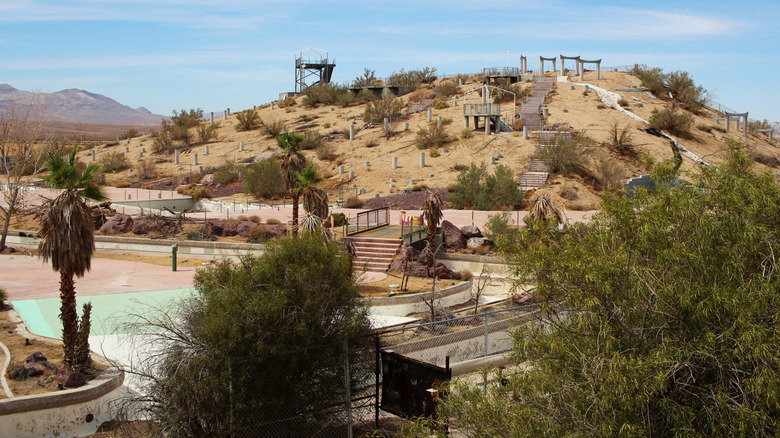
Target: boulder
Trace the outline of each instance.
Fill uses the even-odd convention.
[[[63,368],[58,369],[56,374],[55,379],[60,387],[70,388],[82,386],[82,385],[86,384],[85,374],[75,371],[70,371]]]
[[[442,263],[438,263],[433,267],[428,267],[428,276],[432,278],[435,277],[439,279],[452,279],[456,276],[453,271]]]
[[[145,235],[152,231],[154,231],[156,228],[154,221],[146,219],[142,219],[140,220],[135,220],[133,224],[132,230],[133,234]]]
[[[214,183],[215,179],[215,178],[214,174],[208,174],[201,178],[200,183],[200,184],[205,185]]]
[[[399,252],[398,256],[394,258],[390,265],[389,270],[395,272],[403,272],[405,263],[411,262],[417,260],[419,252],[411,246],[404,242]]]
[[[271,239],[276,238],[287,235],[287,229],[286,225],[282,224],[270,224],[266,225]]]
[[[247,238],[250,237],[250,232],[252,228],[256,225],[258,225],[253,222],[249,221],[241,221],[236,224],[236,230],[239,236]]]
[[[48,361],[46,357],[42,352],[38,351],[38,352],[31,353],[31,354],[27,356],[26,361],[27,363],[34,362],[43,362]]]
[[[467,246],[468,248],[479,252],[481,250],[487,250],[491,249],[494,245],[493,241],[489,239],[482,237],[473,237],[467,240]]]
[[[227,221],[218,219],[211,219],[206,222],[204,231],[207,236],[226,237],[234,236],[239,233],[237,233],[235,225]]]
[[[29,377],[33,377],[41,375],[45,372],[46,368],[42,365],[38,363],[34,362],[29,362],[24,365],[24,369]]]
[[[441,224],[441,228],[443,233],[443,237],[446,248],[462,249],[466,247],[466,241],[464,237],[459,228],[450,222],[445,219]]]
[[[120,234],[129,232],[132,228],[133,224],[133,218],[129,215],[121,214],[117,214],[108,219],[100,228],[100,232],[106,234]]]
[[[465,239],[468,239],[476,237],[484,237],[481,231],[478,226],[472,225],[466,225],[468,226],[461,227],[460,230],[463,235]]]

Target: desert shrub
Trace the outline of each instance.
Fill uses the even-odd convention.
[[[99,161],[101,168],[103,172],[111,172],[120,171],[131,167],[124,153],[120,152],[111,152],[107,154],[102,156]]]
[[[713,129],[711,126],[703,124],[698,124],[697,127],[699,130],[707,133],[711,133]]]
[[[437,98],[433,100],[433,105],[435,109],[445,109],[450,107],[450,104],[445,100],[440,98]]]
[[[405,96],[408,102],[419,102],[426,99],[434,99],[436,96],[436,92],[432,89],[428,87],[424,86],[418,88]]]
[[[218,140],[218,128],[220,127],[220,123],[216,123],[214,124],[202,124],[198,126],[196,130],[198,141],[201,144],[207,143]]]
[[[459,163],[452,166],[452,170],[454,170],[460,172],[464,171],[469,169],[469,166],[461,163]]]
[[[270,236],[270,232],[266,225],[259,224],[250,228],[249,234],[249,238],[253,240],[266,241]]]
[[[175,143],[170,127],[164,119],[161,129],[158,131],[152,132],[152,151],[155,153],[166,153],[175,149]]]
[[[654,109],[650,116],[649,123],[651,128],[663,130],[675,135],[682,137],[690,137],[691,133],[690,130],[693,123],[693,115],[678,110],[673,103],[669,103],[662,110]]]
[[[635,65],[631,71],[632,74],[641,80],[641,85],[646,88],[657,97],[665,97],[666,91],[665,83],[667,78],[662,69],[657,67],[653,68],[650,68],[645,65]]]
[[[156,164],[153,160],[149,159],[145,159],[140,161],[134,166],[136,173],[141,180],[152,179],[157,178],[158,173]]]
[[[402,99],[395,97],[387,97],[367,103],[363,116],[363,121],[367,123],[380,122],[387,118],[391,121],[395,121],[399,120],[401,116],[401,112],[404,107],[404,103]]]
[[[138,129],[132,128],[124,132],[120,134],[119,134],[118,138],[123,139],[128,139],[137,137],[141,135]]]
[[[281,224],[280,220],[275,218],[270,218],[266,220],[266,224],[272,225],[276,225]]]
[[[218,168],[214,174],[215,179],[221,184],[229,184],[240,179],[240,173],[244,170],[242,166],[239,166],[235,163],[231,162],[227,162]]]
[[[625,176],[625,172],[618,162],[608,157],[601,157],[599,161],[597,170],[598,180],[604,190],[613,191],[622,188]]]
[[[567,200],[572,201],[579,199],[579,195],[575,186],[566,183],[562,188],[559,194],[560,197]]]
[[[318,159],[325,161],[331,161],[335,159],[338,155],[335,150],[335,147],[331,143],[323,142],[316,148],[316,155]]]
[[[457,274],[458,278],[462,281],[467,281],[473,278],[473,274],[471,271],[467,270],[462,270],[457,272]]]
[[[502,85],[503,90],[494,90],[493,103],[497,103],[512,102],[516,100],[521,100],[523,96],[527,96],[527,91],[519,84],[508,84],[503,86]],[[505,90],[509,92],[503,91]]]
[[[375,75],[375,71],[365,68],[362,76],[356,77],[352,84],[355,87],[364,87],[373,85],[378,81]]]
[[[667,78],[667,86],[673,97],[683,105],[687,109],[697,115],[702,109],[708,99],[706,90],[700,86],[696,86],[693,80],[687,72],[681,71],[670,72]]]
[[[282,133],[284,129],[285,124],[283,120],[277,119],[272,120],[263,122],[262,129],[263,133],[270,138],[274,138]]]
[[[248,218],[246,216],[242,215],[238,216],[236,219],[237,223],[238,222],[248,221]]]
[[[428,149],[434,147],[439,147],[452,140],[451,139],[444,129],[444,125],[439,126],[436,122],[430,122],[427,127],[421,127],[417,133],[415,143],[419,149]]]
[[[241,132],[254,130],[259,128],[263,125],[259,115],[255,109],[247,109],[236,114],[237,122],[235,126],[234,125],[235,130]]]
[[[301,143],[301,149],[306,150],[311,150],[316,149],[324,142],[323,135],[317,130],[310,129],[304,131],[301,135],[305,138]]]
[[[302,105],[308,107],[315,107],[321,104],[330,105],[338,105],[345,106],[344,102],[353,102],[356,100],[354,94],[346,87],[334,84],[317,84],[307,88],[301,93],[303,94]]]
[[[363,208],[364,206],[364,202],[360,199],[357,197],[350,197],[345,200],[345,201],[343,205],[343,208]]]
[[[539,152],[538,158],[547,163],[551,173],[567,176],[584,163],[585,155],[585,150],[580,141],[576,138],[569,139],[561,136],[562,137],[555,137],[549,144],[542,147]]]
[[[6,305],[5,301],[6,301],[8,297],[7,292],[4,288],[0,288],[0,309],[5,309]]]
[[[764,119],[763,121],[753,120],[748,120],[748,129],[749,133],[756,135],[759,130],[766,129],[771,129],[772,127],[768,120]]]
[[[466,170],[462,170],[458,176],[455,183],[450,189],[449,199],[457,209],[467,208],[479,210],[492,210],[504,208],[520,208],[524,195],[518,188],[511,169],[503,165],[498,165],[492,175],[488,173],[487,165],[483,162],[479,167],[474,163]]]
[[[597,109],[602,110],[608,108],[603,103],[599,103],[598,105],[597,103]]]
[[[626,107],[629,106],[629,102],[624,98],[621,97],[617,102],[618,105],[622,107]]]
[[[455,81],[449,80],[442,82],[434,88],[435,96],[439,98],[444,99],[459,94],[460,88]]]
[[[633,139],[630,132],[630,126],[628,125],[620,128],[616,121],[610,131],[609,146],[611,149],[621,154],[629,155],[635,152],[632,146]]]
[[[28,372],[23,363],[12,363],[7,371],[7,375],[10,379],[19,381],[26,380],[29,376]]]
[[[256,215],[253,215],[249,217],[249,221],[253,222],[257,224],[259,224],[261,223],[261,219],[260,217]]]
[[[371,102],[382,98],[372,91],[366,88],[362,88],[357,94],[355,99],[359,102],[364,103]]]
[[[387,140],[399,134],[398,127],[398,122],[388,121],[387,123],[383,123],[382,127],[382,131],[383,135]]]
[[[294,97],[288,97],[278,103],[279,108],[289,108],[295,106],[297,102],[296,101]]]
[[[194,133],[187,128],[183,126],[174,125],[170,127],[170,132],[173,140],[181,143],[185,146],[192,146],[194,138]]]
[[[257,198],[268,198],[283,193],[284,189],[284,179],[278,162],[274,159],[266,159],[250,164],[244,171],[244,187],[246,192]]]
[[[206,187],[200,186],[194,186],[189,191],[189,196],[196,202],[202,199],[210,199],[213,197],[210,191]]]
[[[400,84],[408,86],[419,86],[423,84],[429,84],[435,81],[436,79],[435,73],[437,69],[434,67],[423,67],[425,68],[411,70],[407,72],[402,69],[398,72],[395,72],[390,75],[387,82],[394,85]]]
[[[173,116],[171,117],[171,121],[173,125],[181,128],[191,128],[196,126],[202,121],[203,115],[203,111],[199,108],[197,109],[191,109],[188,111],[184,109],[179,112],[173,109]]]
[[[344,225],[347,221],[346,215],[343,213],[334,213],[331,215],[333,222],[333,226],[336,227],[340,227]],[[330,228],[330,220],[329,220],[327,221],[326,222],[326,226]]]
[[[453,119],[450,117],[445,117],[443,118],[442,119],[442,125],[449,125],[453,123]]]
[[[764,165],[772,168],[776,168],[780,167],[780,160],[776,156],[759,150],[755,150],[751,153],[753,161]]]
[[[464,128],[461,132],[461,138],[465,139],[469,139],[473,137],[474,135],[474,131],[468,128]]]
[[[495,243],[499,250],[515,247],[515,242],[517,242],[520,233],[516,224],[514,224],[510,213],[505,211],[499,213],[488,215],[488,219],[485,225],[484,235]]]
[[[434,148],[429,151],[429,156],[432,158],[438,158],[441,154],[439,150],[435,148]]]

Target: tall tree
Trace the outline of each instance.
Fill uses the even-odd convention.
[[[285,132],[276,138],[277,145],[283,150],[280,163],[285,179],[287,189],[291,191],[292,203],[292,230],[293,236],[297,236],[299,204],[300,194],[296,192],[297,184],[295,176],[296,172],[300,172],[306,165],[305,157],[301,153],[301,144],[306,138],[300,135]]]
[[[6,248],[6,242],[11,220],[22,204],[25,192],[25,188],[32,180],[42,170],[48,147],[45,137],[46,117],[46,108],[44,103],[39,101],[39,94],[34,94],[32,98],[23,104],[12,103],[8,109],[0,110],[0,179],[0,190],[3,200],[0,204],[0,218],[2,222],[0,233],[0,252]]]
[[[702,169],[691,185],[675,179],[671,162],[652,172],[659,187],[651,191],[640,189],[630,198],[606,194],[600,211],[588,225],[576,225],[567,230],[545,229],[545,239],[539,239],[539,229],[524,231],[518,243],[508,254],[520,282],[535,281],[534,299],[543,306],[538,321],[521,326],[515,334],[514,361],[525,366],[510,378],[510,386],[488,389],[453,384],[443,405],[445,416],[460,419],[464,436],[776,436],[780,431],[780,341],[778,326],[780,276],[777,267],[777,250],[780,246],[780,190],[771,174],[755,175],[749,168],[751,158],[737,148],[725,165]]]
[[[73,276],[82,277],[91,267],[91,258],[94,251],[94,223],[91,212],[84,199],[99,201],[105,199],[100,187],[93,185],[92,181],[99,166],[91,163],[80,170],[76,162],[77,147],[66,158],[49,155],[45,164],[49,174],[44,179],[51,188],[62,189],[62,193],[55,198],[43,217],[41,230],[39,234],[42,240],[39,246],[39,256],[46,262],[51,261],[52,268],[60,273],[60,294],[61,302],[60,315],[63,325],[63,337],[64,365],[70,369],[78,369],[86,365],[78,362],[77,357],[85,357],[78,351],[83,351],[83,344],[86,340],[79,340],[79,327]]]

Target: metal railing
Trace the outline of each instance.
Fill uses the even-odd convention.
[[[463,104],[463,115],[468,116],[501,116],[501,104],[488,103],[486,104],[469,104]]]
[[[402,221],[401,226],[401,239],[405,242],[410,245],[427,237],[427,227],[422,224],[418,225],[410,224],[404,224]]]
[[[353,223],[351,220],[344,224],[343,231],[345,236],[351,235],[389,225],[389,217],[390,219],[389,207],[385,207],[357,213]]]
[[[520,75],[520,69],[516,67],[493,67],[489,68],[483,68],[483,76],[516,76]]]

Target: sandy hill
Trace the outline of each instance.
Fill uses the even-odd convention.
[[[539,143],[538,134],[526,140],[519,131],[487,135],[471,126],[473,136],[463,138],[462,94],[482,85],[474,80],[467,80],[460,88],[460,95],[449,99],[450,108],[433,109],[433,118],[442,117],[451,141],[432,155],[432,150],[421,151],[414,145],[418,130],[428,125],[426,110],[407,116],[397,124],[398,134],[388,139],[384,135],[382,124],[367,124],[362,121],[364,104],[344,108],[337,106],[303,107],[301,96],[296,99],[297,104],[286,108],[264,105],[257,110],[263,122],[282,121],[290,132],[318,131],[337,153],[336,159],[327,161],[319,160],[314,149],[303,153],[317,164],[326,178],[322,185],[335,197],[338,187],[352,187],[365,190],[364,199],[398,193],[417,185],[432,187],[449,187],[460,173],[454,166],[491,161],[490,157],[499,157],[495,163],[510,167],[515,174],[526,171]],[[640,86],[640,80],[627,73],[605,71],[597,81],[594,72],[587,72],[583,83],[576,78],[556,83],[544,103],[549,113],[545,123],[570,126],[586,142],[583,169],[566,177],[552,174],[542,190],[560,195],[568,209],[592,209],[597,207],[599,193],[605,189],[599,180],[611,175],[622,180],[648,173],[648,160],[660,161],[673,157],[669,141],[640,131],[648,125],[604,104],[594,89],[584,94],[584,84],[618,93],[625,109],[647,121],[654,109],[661,109],[668,103],[640,91],[616,91]],[[177,176],[198,170],[192,165],[196,153],[200,167],[217,167],[231,161],[247,161],[276,150],[276,142],[259,131],[237,132],[234,128],[237,117],[233,114],[225,120],[220,114],[214,121],[220,124],[218,141],[181,150],[180,165],[174,164],[174,155],[152,154],[153,139],[148,135],[96,149],[97,160],[106,153],[126,150],[131,162],[138,162],[140,151],[145,150],[144,157],[154,159],[163,176]],[[677,139],[692,154],[711,164],[722,162],[728,153],[727,140],[742,141],[756,157],[758,168],[774,171],[779,164],[780,151],[776,140],[771,143],[764,133],[751,134],[746,138],[732,126],[731,133],[725,133],[724,122],[713,119],[721,114],[706,108],[694,121],[691,137]],[[616,124],[621,128],[628,126],[636,153],[632,156],[619,155],[607,148],[611,131]],[[124,171],[108,176],[109,183],[123,185],[136,181],[133,173]],[[354,142],[343,136],[352,121],[357,129]],[[687,173],[699,164],[686,156],[682,170]],[[424,92],[401,97],[407,103]],[[425,168],[419,166],[420,152],[425,152]],[[80,158],[89,161],[91,152],[85,150]],[[397,157],[399,168],[391,169],[392,158]],[[354,171],[354,179],[348,180],[349,171]],[[339,166],[343,166],[344,173],[339,175]],[[533,85],[525,82],[524,87],[529,88]]]

